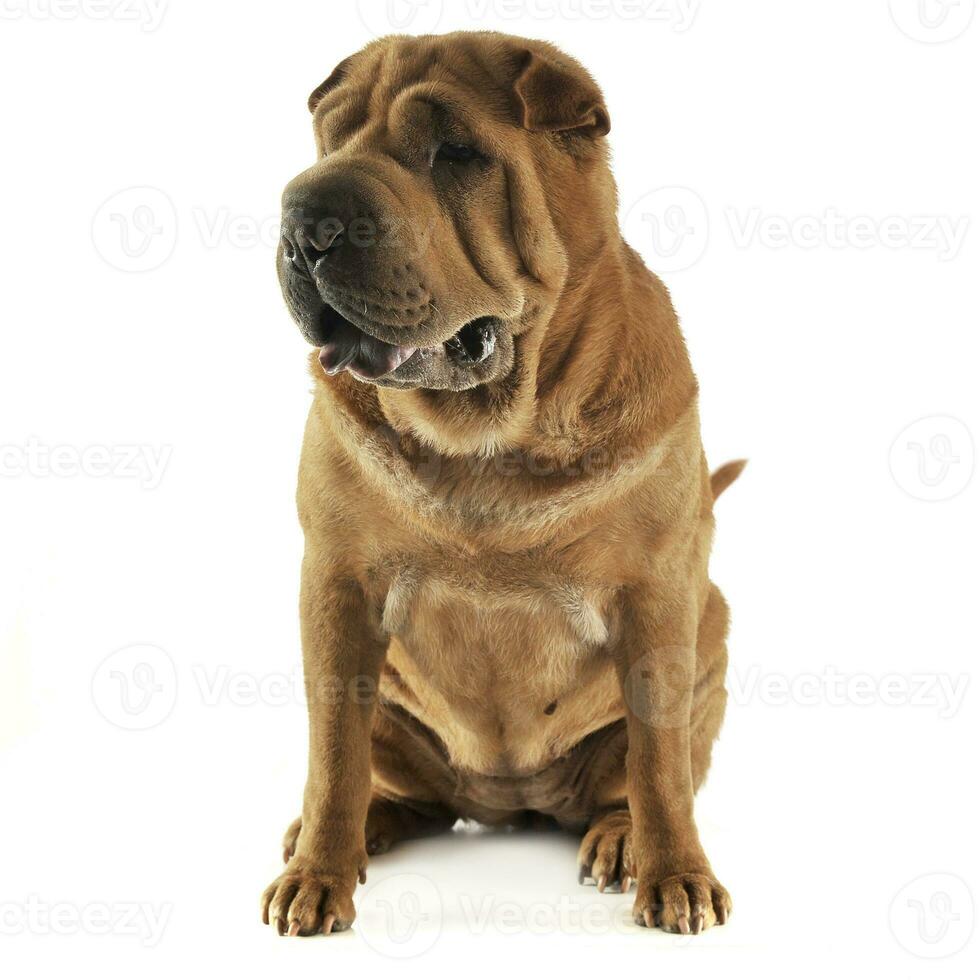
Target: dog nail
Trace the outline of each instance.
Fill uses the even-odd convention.
[[[625,894],[629,891],[631,887],[632,881],[631,877],[627,875],[622,879],[621,886],[621,892]]]
[[[336,917],[334,914],[330,914],[325,917],[322,930],[324,934],[328,935],[331,933]]]
[[[288,930],[288,936],[292,937],[298,935],[300,930],[300,922],[297,920],[293,920],[290,924]]]
[[[649,909],[645,909],[643,913],[643,917],[645,924],[648,928],[653,928],[655,925],[655,920],[653,910]]]
[[[681,916],[678,920],[678,928],[680,933],[686,935],[691,934],[691,928],[687,916]]]
[[[607,881],[607,876],[604,874],[600,875],[597,881],[597,887],[599,892],[604,892],[606,887]]]
[[[701,913],[693,918],[692,928],[692,932],[694,935],[698,935],[702,932],[704,920],[704,916]]]

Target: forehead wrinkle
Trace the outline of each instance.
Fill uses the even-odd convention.
[[[317,130],[325,140],[331,141],[350,138],[363,128],[370,120],[363,89],[345,92],[343,98],[337,98],[320,113],[317,122]]]
[[[468,100],[460,99],[456,91],[439,82],[419,82],[400,92],[390,104],[389,113],[394,113],[410,102],[422,102],[448,114],[458,120],[475,134],[479,133],[482,141],[495,150],[501,149],[505,143],[486,125],[487,115],[479,108],[475,108]]]
[[[379,77],[379,68],[385,56],[383,48],[375,46],[377,41],[345,59],[341,64],[346,66],[339,83],[324,95],[317,106],[314,115],[314,122],[318,124],[320,116],[337,108],[338,104],[352,100],[364,106],[365,112],[369,106],[373,81]]]
[[[439,38],[393,38],[387,41],[376,42],[360,53],[346,81],[324,98],[317,110],[322,114],[318,124],[326,128],[325,120],[328,115],[330,132],[320,131],[326,140],[335,136],[339,142],[361,132],[367,126],[382,138],[389,134],[394,112],[409,100],[416,99],[428,103],[452,116],[479,136],[486,149],[498,155],[506,151],[513,133],[500,133],[498,126],[514,125],[513,109],[507,92],[502,88],[508,67],[506,49],[483,50],[479,44],[464,43],[447,50],[438,48]]]
[[[477,59],[469,52],[443,51],[444,56],[433,60],[424,81],[445,86],[451,91],[459,90],[478,103],[485,114],[500,115],[506,119],[511,117],[510,104],[505,94],[500,90],[500,76]],[[473,79],[473,69],[478,69],[481,78]],[[460,64],[461,55],[466,55],[465,64]]]
[[[483,102],[492,104],[495,110],[508,111],[510,106],[505,94],[501,89],[501,73],[499,64],[487,65],[480,57],[478,51],[467,50],[465,51],[448,51],[446,57],[439,60],[435,67],[441,73],[450,77],[446,81],[453,82]],[[472,75],[475,68],[482,77],[473,80]],[[466,60],[462,70],[458,65],[463,56]]]
[[[427,70],[428,64],[420,69],[418,64],[414,45],[398,44],[391,44],[383,49],[380,59],[371,68],[372,83],[370,94],[370,106],[372,114],[375,118],[387,118],[387,111],[391,104],[401,91],[414,82],[421,71]]]

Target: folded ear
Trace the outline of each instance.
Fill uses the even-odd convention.
[[[580,66],[567,67],[529,50],[515,85],[515,90],[522,115],[522,125],[528,130],[537,132],[578,131],[585,135],[596,137],[606,135],[610,130],[610,121],[601,92],[591,77]]]
[[[352,61],[352,56],[345,59],[337,65],[331,73],[310,95],[308,99],[308,107],[311,114],[315,111],[316,107],[326,94],[344,81]]]

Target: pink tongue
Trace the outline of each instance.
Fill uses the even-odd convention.
[[[326,374],[333,375],[347,369],[361,378],[370,380],[379,378],[393,371],[416,352],[416,348],[388,344],[363,332],[347,321],[339,321],[334,323],[330,338],[319,350],[319,360]]]

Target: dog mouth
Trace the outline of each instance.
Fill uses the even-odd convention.
[[[495,351],[498,320],[494,317],[481,317],[468,322],[446,341],[430,347],[415,347],[388,343],[378,339],[353,323],[329,305],[320,318],[319,360],[324,372],[331,376],[347,371],[362,380],[375,381],[392,374],[413,359],[422,356],[444,355],[448,361],[462,368],[474,368],[484,363]]]

